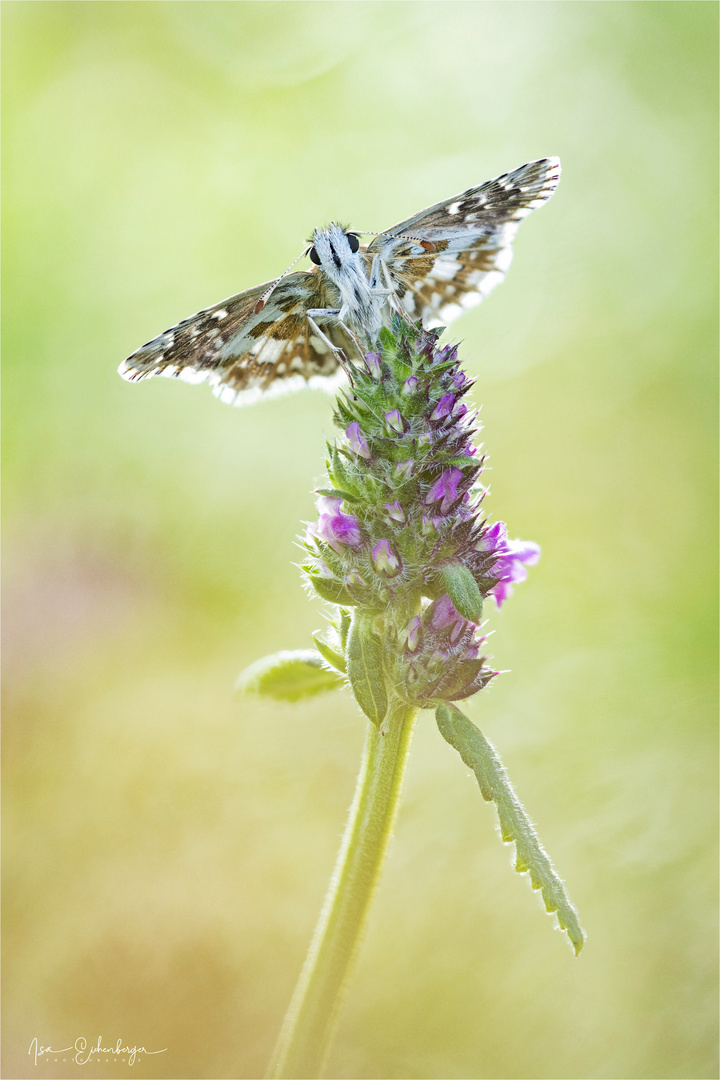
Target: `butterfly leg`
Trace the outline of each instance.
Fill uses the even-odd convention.
[[[335,346],[320,329],[312,316],[333,318],[352,342],[357,352],[359,357],[363,357],[371,346],[369,341],[364,344],[343,320],[343,309],[309,309],[306,314],[309,322],[313,329],[335,354],[341,362],[346,361],[345,365],[347,369],[348,358],[343,351]]]
[[[309,324],[318,337],[330,350],[340,360],[345,359],[343,351],[333,344],[317,324],[314,317],[334,318],[338,322],[340,313],[339,309],[308,309],[306,314]]]
[[[394,291],[392,287],[392,282],[389,276],[388,270],[386,265],[379,254],[376,254],[373,259],[370,275],[370,285],[373,292],[384,296],[393,295]],[[381,282],[382,276],[384,276],[386,281],[385,287]]]
[[[373,264],[371,279],[376,276],[377,284],[375,287],[383,292],[390,297],[391,304],[404,319],[409,323],[413,325],[410,315],[406,310],[396,291],[393,279],[389,269],[382,257],[378,253],[375,257]],[[385,281],[386,287],[383,289],[379,283],[381,274]]]

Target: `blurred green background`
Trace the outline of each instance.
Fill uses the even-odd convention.
[[[295,707],[231,699],[236,672],[268,651],[307,647],[323,616],[301,590],[293,538],[312,513],[331,424],[331,399],[315,391],[234,411],[201,387],[155,380],[134,387],[116,377],[117,363],[136,347],[192,311],[281,273],[314,227],[336,217],[378,231],[427,205],[537,157],[559,153],[565,173],[555,199],[521,227],[508,280],[486,303],[451,326],[474,376],[491,460],[492,510],[516,535],[541,542],[544,559],[492,623],[495,664],[508,671],[467,710],[497,746],[581,913],[590,940],[578,961],[519,876],[471,777],[425,712],[418,726],[396,836],[327,1073],[334,1078],[671,1078],[716,1077],[715,659],[714,587],[717,108],[717,7],[714,3],[12,2],[3,3],[5,507],[5,1077],[261,1077],[314,927],[354,787],[365,723],[342,693]],[[167,1050],[134,1065],[103,1058],[85,1066],[27,1056],[32,1038],[61,1049],[79,1037]]]

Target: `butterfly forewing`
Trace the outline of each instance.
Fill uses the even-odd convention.
[[[519,221],[552,195],[558,184],[561,172],[559,158],[553,157],[531,162],[519,168],[434,205],[386,230],[369,245],[369,251],[379,250],[387,240],[396,237],[416,237],[430,240],[444,238],[449,235],[462,235],[492,228],[509,221]]]
[[[314,331],[307,317],[308,308],[327,306],[334,300],[321,276],[313,272],[302,272],[289,275],[280,281],[260,311],[255,311],[257,303],[273,282],[268,282],[245,291],[190,317],[146,344],[130,356],[119,368],[121,376],[132,381],[155,375],[169,376],[192,382],[209,381],[215,392],[225,400],[234,403],[244,394],[251,400],[274,389],[286,389],[311,382],[317,376],[327,379],[335,374],[339,366],[337,356]],[[325,333],[338,348],[347,343],[331,326]]]
[[[476,305],[503,279],[512,259],[512,243],[520,221],[553,194],[560,177],[560,159],[548,158],[533,162],[428,208],[377,237],[367,250],[379,254],[387,266],[402,305],[412,318],[421,318],[426,329],[445,325],[465,310]],[[429,241],[434,247],[428,252],[408,241],[406,237]]]

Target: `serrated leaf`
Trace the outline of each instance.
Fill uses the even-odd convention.
[[[585,936],[579,922],[578,914],[572,903],[508,777],[499,755],[479,729],[452,704],[442,703],[437,707],[436,718],[439,729],[444,738],[457,750],[465,764],[473,770],[484,799],[495,802],[503,841],[516,843],[516,870],[521,873],[529,872],[533,889],[540,889],[548,912],[555,913],[560,927],[566,931],[577,956],[583,947]]]
[[[459,562],[453,562],[444,565],[440,571],[443,585],[457,611],[465,618],[478,625],[482,618],[483,598],[477,583],[469,569]]]
[[[374,630],[372,614],[364,611],[356,611],[353,616],[348,636],[346,655],[347,659],[347,673],[353,693],[362,710],[376,727],[380,727],[387,711],[388,704],[383,667],[383,650],[381,640]]]
[[[320,637],[320,633],[316,632],[312,636],[318,650],[327,663],[328,663],[338,671],[344,674],[346,671],[345,657],[341,653],[333,649]]]
[[[239,675],[235,685],[235,692],[241,694],[256,694],[277,700],[294,701],[343,686],[344,682],[336,673],[328,670],[320,653],[313,649],[309,650],[282,651],[263,658],[252,664]]]

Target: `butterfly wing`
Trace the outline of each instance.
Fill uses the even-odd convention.
[[[189,382],[209,381],[216,395],[233,404],[246,404],[262,396],[286,392],[304,386],[339,381],[342,375],[337,356],[315,332],[307,317],[308,308],[334,306],[336,298],[328,295],[329,286],[322,275],[310,271],[291,274],[280,280],[261,310],[255,311],[256,304],[273,282],[265,283],[231,297],[186,319],[143,346],[124,361],[118,370],[123,378],[134,381],[153,376],[175,377]],[[337,348],[343,347],[340,331],[330,324],[322,330]]]
[[[555,157],[535,161],[435,205],[400,223],[374,239],[368,247],[368,254],[380,254],[403,306],[413,318],[421,317],[426,328],[445,325],[464,310],[476,305],[503,279],[512,259],[512,242],[521,220],[552,196],[560,180],[560,161]],[[406,237],[432,242],[434,249],[427,251]]]

